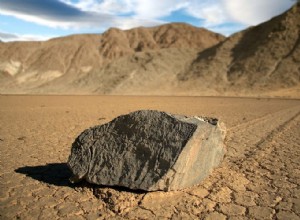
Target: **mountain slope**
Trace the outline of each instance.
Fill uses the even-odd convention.
[[[299,87],[300,79],[300,6],[299,3],[283,14],[255,27],[251,27],[228,38],[223,42],[213,47],[201,52],[188,71],[179,75],[179,79],[183,81],[197,80],[201,81],[218,82],[219,89],[224,91],[229,90],[234,90],[237,92],[245,90],[266,91],[277,90],[292,87]]]
[[[43,42],[22,42],[0,43],[0,77],[3,87],[7,87],[11,88],[11,84],[17,87],[16,92],[21,88],[25,88],[23,92],[30,92],[31,89],[39,88],[46,84],[54,84],[63,80],[68,83],[79,78],[93,70],[100,69],[110,63],[114,62],[120,58],[141,52],[171,48],[191,48],[199,50],[205,49],[220,42],[225,37],[201,28],[197,28],[183,23],[174,23],[151,28],[137,28],[125,31],[113,28],[101,35],[76,35],[53,39]]]
[[[178,83],[177,74],[178,74],[186,69],[191,65],[191,61],[197,57],[198,51],[194,49],[178,48],[167,48],[169,49],[153,50],[145,52],[141,52],[125,56],[103,65],[100,69],[91,70],[88,74],[84,74],[78,75],[75,79],[73,74],[65,74],[65,75],[31,90],[29,91],[32,93],[36,93],[89,94],[106,94],[135,95],[139,94],[156,95],[166,95],[179,94],[177,89]]]

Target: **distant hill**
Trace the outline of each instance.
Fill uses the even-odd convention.
[[[204,29],[181,23],[173,23],[151,28],[142,27],[124,31],[112,28],[100,35],[76,35],[52,39],[44,42],[22,42],[0,43],[0,93],[9,93],[68,94],[102,94],[163,95],[219,95],[242,96],[275,96],[300,97],[300,49],[299,45],[300,27],[300,8],[299,3],[288,11],[264,23],[237,33],[227,38],[223,36]]]
[[[50,84],[54,86],[50,91],[56,93],[67,92],[73,88],[68,88],[69,84],[92,71],[106,69],[108,64],[119,62],[118,59],[149,51],[156,51],[171,48],[183,49],[185,48],[200,51],[216,44],[225,39],[223,36],[204,29],[181,23],[173,23],[152,28],[137,28],[125,31],[114,28],[110,29],[101,35],[92,34],[88,35],[76,35],[52,39],[44,42],[13,42],[0,44],[0,77],[2,85],[2,92],[19,92],[23,93],[40,92],[44,93],[43,86]],[[56,83],[62,84],[63,90],[54,87]],[[92,91],[86,88],[88,93]],[[45,90],[46,94],[49,91]]]

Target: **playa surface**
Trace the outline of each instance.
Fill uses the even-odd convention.
[[[183,97],[101,96],[5,96],[1,95],[0,103],[0,219],[57,219],[61,218],[72,219],[228,219],[300,219],[300,100],[235,98]],[[204,181],[197,186],[180,191],[168,192],[153,192],[149,193],[128,191],[117,188],[98,188],[85,183],[71,185],[68,180],[71,175],[66,165],[73,141],[84,129],[107,122],[119,115],[141,109],[155,109],[177,114],[217,117],[227,125],[227,135],[225,143],[228,151],[221,165]]]

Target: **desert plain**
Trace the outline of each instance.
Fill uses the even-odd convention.
[[[0,95],[0,219],[170,219],[300,219],[300,99],[257,98],[154,96],[86,96]],[[153,109],[178,114],[216,117],[225,123],[227,130],[225,142],[227,149],[226,155],[220,166],[214,170],[211,175],[198,185],[184,190],[167,192],[154,192],[132,191],[122,188],[100,187],[83,182],[73,185],[68,180],[71,174],[66,164],[73,141],[83,130],[92,126],[108,122],[117,116],[141,109]]]
[[[184,23],[171,23],[153,27],[137,27],[126,31],[113,27],[100,34],[81,34],[55,38],[44,41],[20,42],[0,42],[0,219],[195,219],[231,220],[246,219],[300,219],[300,31],[300,3],[296,2],[289,10],[269,20],[226,37],[218,33]],[[134,111],[147,109],[164,111],[180,115],[215,117],[225,123],[227,130],[225,141],[227,151],[222,162],[206,179],[195,186],[182,190],[167,192],[155,192],[135,191],[118,187],[96,186],[83,181],[72,185],[69,180],[71,173],[66,163],[74,140],[81,132],[90,127],[108,122],[120,115]]]

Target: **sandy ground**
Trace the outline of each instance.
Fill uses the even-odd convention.
[[[56,219],[60,218],[71,219],[230,219],[300,219],[300,100],[232,98],[178,97],[133,97],[111,96],[0,96],[0,219]],[[211,176],[197,186],[185,190],[173,192],[156,192],[148,193],[128,191],[116,188],[98,188],[85,183],[70,186],[68,179],[70,175],[66,163],[73,140],[85,129],[91,126],[107,122],[115,117],[139,109],[157,109],[179,114],[219,117],[226,125],[228,130],[226,141],[228,151],[224,160]]]

